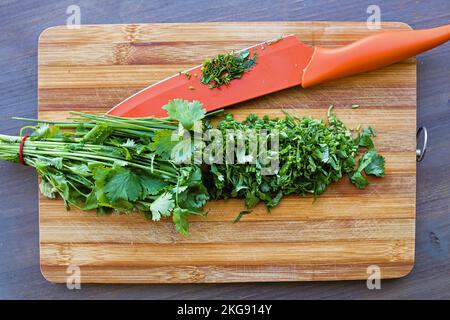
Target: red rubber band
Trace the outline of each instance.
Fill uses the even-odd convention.
[[[28,137],[28,135],[24,135],[22,139],[19,147],[19,161],[22,165],[26,165],[26,164],[23,158],[23,149],[25,141]]]

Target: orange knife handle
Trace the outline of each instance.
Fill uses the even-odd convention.
[[[324,48],[316,47],[309,63],[304,70],[302,78],[302,86],[305,88],[330,80],[352,75],[386,66],[416,55],[437,46],[450,40],[450,24],[436,28],[419,30],[405,30],[380,32],[339,48]]]

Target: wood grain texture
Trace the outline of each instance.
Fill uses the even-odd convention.
[[[280,116],[282,108],[300,116],[307,115],[324,118],[328,104],[333,104],[338,116],[350,127],[372,125],[377,132],[376,145],[386,158],[386,179],[371,179],[372,185],[364,191],[357,190],[345,179],[333,185],[313,204],[311,198],[288,197],[269,215],[261,205],[235,225],[231,221],[244,206],[240,200],[209,203],[206,209],[210,211],[209,218],[191,218],[191,237],[184,238],[175,232],[170,222],[148,222],[138,215],[103,217],[75,210],[65,211],[60,201],[39,198],[41,270],[49,281],[66,282],[66,268],[72,264],[81,267],[82,282],[149,282],[232,282],[365,279],[367,266],[376,264],[381,268],[383,278],[401,277],[409,273],[414,263],[416,166],[415,161],[416,99],[416,77],[415,58],[401,63],[365,74],[327,83],[308,90],[294,88],[242,103],[230,109],[240,120],[250,112],[262,115]],[[242,48],[284,34],[294,34],[310,45],[337,46],[356,40],[370,33],[365,23],[334,22],[258,22],[252,23],[152,24],[82,26],[79,30],[56,27],[45,30],[39,38],[38,83],[39,117],[45,119],[61,119],[67,116],[69,110],[103,112],[138,90],[223,51]],[[383,23],[383,29],[404,29],[409,27],[401,23]],[[350,109],[351,104],[360,104],[360,109]]]

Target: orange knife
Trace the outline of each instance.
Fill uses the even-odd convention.
[[[305,88],[330,80],[352,75],[386,66],[416,55],[450,40],[450,24],[432,29],[389,31],[379,32],[345,46],[337,48],[329,48],[311,47],[303,43],[294,35],[287,36],[269,45],[262,43],[246,49],[257,54],[256,65],[247,72],[239,79],[232,80],[228,85],[224,85],[219,88],[212,88],[200,82],[201,76],[201,65],[188,70],[189,74],[198,74],[189,78],[182,74],[176,74],[146,88],[131,96],[107,112],[110,115],[126,117],[146,117],[151,116],[164,117],[168,114],[161,108],[171,100],[177,98],[188,100],[199,100],[207,111],[211,111],[235,104],[239,102],[291,87],[300,85]]]

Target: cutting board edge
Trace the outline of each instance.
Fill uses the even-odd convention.
[[[212,266],[214,270],[213,274],[219,273],[223,276],[218,277],[204,272],[199,278],[186,279],[185,275],[177,278],[164,280],[146,277],[133,279],[120,277],[121,276],[114,277],[108,276],[108,280],[105,280],[97,274],[95,276],[83,277],[83,272],[81,267],[81,275],[80,284],[91,284],[95,283],[120,284],[132,283],[151,284],[190,284],[213,283],[259,283],[282,282],[316,282],[339,281],[355,281],[368,280],[369,273],[359,275],[351,274],[344,276],[340,274],[326,274],[320,277],[320,274],[302,273],[296,273],[295,276],[278,276],[269,275],[265,277],[260,275],[256,279],[254,273],[245,274],[240,271],[240,275],[235,277],[227,276],[228,270],[225,268],[219,268]],[[65,272],[59,271],[59,275],[55,275],[55,271],[49,272],[52,269],[44,265],[40,264],[40,271],[44,279],[48,282],[58,284],[66,283],[73,280],[70,273],[64,268]],[[414,260],[409,264],[405,264],[394,271],[390,270],[389,276],[383,276],[382,268],[380,280],[385,280],[400,279],[408,276],[413,272],[415,264]]]

